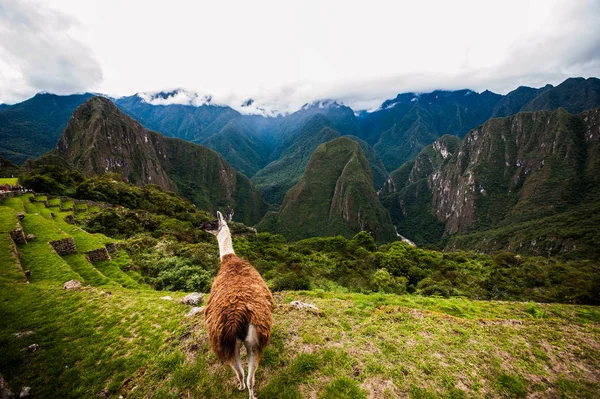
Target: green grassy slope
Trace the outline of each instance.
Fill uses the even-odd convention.
[[[594,398],[600,396],[600,307],[491,301],[384,294],[353,294],[317,291],[285,292],[275,293],[273,336],[256,374],[259,398],[414,398],[563,397]],[[30,203],[26,196],[2,202],[0,211],[0,372],[13,392],[19,392],[22,386],[30,386],[33,397],[87,398],[95,396],[137,398],[246,398],[248,393],[237,390],[232,371],[219,363],[208,347],[206,327],[201,314],[186,318],[189,307],[178,302],[186,294],[170,291],[173,301],[161,299],[166,293],[150,290],[124,270],[130,262],[128,254],[122,250],[109,261],[82,265],[81,254],[53,257],[46,240],[71,235],[82,248],[102,245],[107,238],[99,234],[89,234],[63,221],[69,213],[54,211],[62,205],[50,199],[52,211],[40,203]],[[37,234],[37,240],[17,247],[18,258],[14,257],[8,232],[16,222],[16,209],[28,208],[23,224],[24,232]],[[87,285],[76,291],[63,291],[62,283],[77,274]],[[288,305],[293,299],[315,304],[320,311],[298,310]],[[32,271],[31,283],[25,284],[17,260]],[[98,274],[90,278],[89,267],[95,268]],[[40,346],[34,351],[26,350],[32,343]]]

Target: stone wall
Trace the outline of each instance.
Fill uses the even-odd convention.
[[[15,196],[20,194],[19,192],[15,192],[11,191],[6,192],[0,191],[0,201],[1,203],[3,199],[8,198],[12,198]]]
[[[61,239],[49,242],[49,243],[59,255],[65,255],[75,253],[77,253],[77,248],[74,240],[71,236],[67,238]]]
[[[117,243],[113,242],[106,244],[106,248],[109,253],[116,253],[118,248],[117,245]]]
[[[93,250],[86,252],[86,254],[90,262],[94,262],[107,260],[111,260],[111,258],[108,252],[106,247],[104,247],[94,250]]]
[[[9,234],[10,240],[9,240],[11,252],[11,256],[13,257],[18,268],[21,273],[22,273],[24,278],[24,282],[28,283],[29,282],[22,267],[19,256],[18,255],[18,250],[16,246],[16,244],[11,234]]]
[[[20,223],[17,223],[15,229],[10,232],[10,235],[13,241],[17,244],[22,245],[27,244],[27,241],[25,235],[21,226]]]
[[[47,207],[49,206],[48,201],[48,197],[46,197],[46,200],[35,199],[37,198],[34,196],[30,197],[29,198],[29,202],[33,203],[37,202],[42,203]]]

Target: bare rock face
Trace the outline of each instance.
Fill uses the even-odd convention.
[[[64,283],[63,288],[63,289],[67,290],[80,289],[81,287],[81,283],[80,281],[75,279],[76,280],[70,280]]]
[[[200,305],[203,301],[203,295],[200,293],[195,292],[188,295],[183,298],[182,297],[181,303],[192,306]]]

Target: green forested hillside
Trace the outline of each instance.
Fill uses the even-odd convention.
[[[595,218],[598,188],[598,144],[600,135],[599,108],[575,116],[561,109],[553,112],[520,113],[512,117],[493,119],[468,134],[460,145],[450,146],[448,141],[442,138],[421,152],[406,179],[407,167],[391,175],[405,177],[405,183],[395,182],[395,189],[386,188],[384,201],[400,233],[421,243],[433,243],[445,236],[461,233],[462,237],[450,238],[451,246],[491,251],[496,249],[509,247],[513,250],[530,254],[563,254],[577,248],[578,257],[596,257],[594,247],[598,245],[596,230],[589,222]],[[572,227],[564,228],[566,220]],[[484,239],[488,230],[491,235]]]
[[[20,165],[28,158],[36,158],[55,147],[74,110],[84,101],[93,96],[89,93],[78,95],[62,96],[45,93],[41,93],[21,103],[0,109],[0,156]]]
[[[292,240],[314,236],[324,236],[341,235],[349,237],[362,230],[372,232],[378,242],[383,242],[393,239],[395,235],[388,213],[381,205],[373,188],[370,166],[359,144],[351,139],[341,137],[320,145],[312,155],[299,182],[287,192],[279,212],[267,214],[258,226],[259,229],[279,233]]]
[[[135,121],[121,112],[110,100],[100,97],[93,97],[78,108],[57,146],[55,153],[69,165],[81,171],[86,175],[100,174],[108,172],[117,173],[137,185],[156,184],[168,190],[175,191],[188,198],[203,210],[212,211],[218,207],[231,206],[235,209],[237,220],[250,224],[258,222],[266,210],[266,205],[257,191],[247,177],[236,171],[218,154],[203,146],[193,144],[180,139],[167,138],[155,132],[148,131]]]

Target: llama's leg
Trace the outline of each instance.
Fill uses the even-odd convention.
[[[242,366],[240,354],[240,350],[242,345],[242,341],[238,339],[237,341],[236,339],[235,358],[228,363],[236,375],[238,382],[238,388],[241,390],[245,390],[245,384],[244,371]]]
[[[244,341],[244,345],[246,348],[248,356],[248,369],[247,384],[249,391],[249,398],[252,399],[258,398],[255,389],[255,373],[259,363],[260,359],[260,353],[258,347],[258,342],[255,327],[251,324],[249,327],[248,334],[246,340]]]

